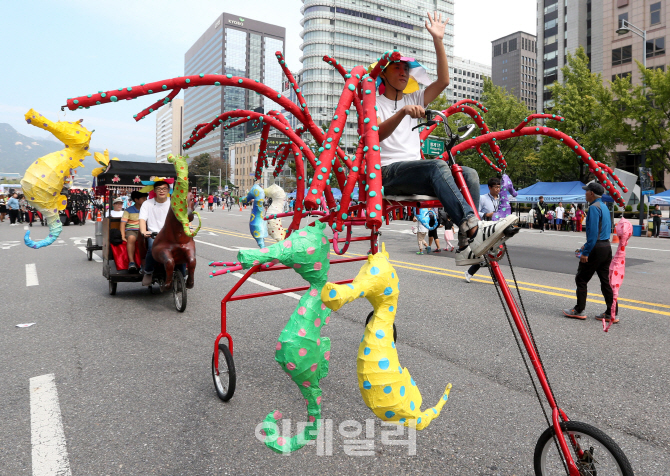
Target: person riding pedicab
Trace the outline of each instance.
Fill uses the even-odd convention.
[[[145,260],[144,275],[142,282],[142,286],[151,286],[156,262],[152,254],[152,250],[154,239],[151,234],[160,232],[164,226],[170,206],[170,186],[167,181],[159,180],[153,184],[154,197],[150,198],[143,203],[139,212],[139,225],[140,233],[145,237],[146,241],[147,252]],[[181,269],[184,276],[186,275],[185,264],[180,264]]]
[[[139,216],[142,205],[147,198],[148,194],[136,190],[131,193],[131,199],[134,204],[125,210],[121,219],[121,235],[123,240],[127,245],[127,252],[129,261],[128,272],[137,272],[137,265],[134,261],[136,242],[140,231]]]
[[[421,147],[419,133],[411,129],[418,124],[418,119],[425,116],[425,108],[443,92],[450,83],[448,62],[443,42],[445,28],[449,20],[442,21],[442,17],[435,12],[431,17],[429,12],[425,27],[432,37],[435,49],[437,66],[437,81],[431,83],[425,70],[414,58],[403,57],[397,62],[391,62],[383,69],[378,79],[379,95],[377,99],[379,135],[381,148],[382,182],[385,195],[404,195],[425,194],[437,196],[445,210],[458,226],[458,240],[459,248],[456,253],[456,266],[463,266],[479,263],[483,254],[501,238],[506,228],[518,220],[514,214],[498,221],[480,222],[458,188],[448,164],[442,160],[421,160]],[[479,207],[479,176],[473,168],[462,167],[464,178],[475,206]],[[425,89],[420,89],[419,83],[428,84]]]

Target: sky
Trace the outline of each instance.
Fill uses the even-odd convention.
[[[26,124],[22,116],[31,108],[53,120],[84,119],[84,127],[95,130],[91,144],[93,150],[111,149],[118,152],[155,156],[155,114],[137,123],[132,116],[158,99],[157,95],[74,111],[59,111],[68,98],[183,75],[184,54],[223,11],[244,17],[286,27],[286,59],[292,72],[300,69],[300,0],[248,0],[242,3],[217,0],[58,0],[3,0],[0,9],[0,64],[4,70],[0,77],[0,123],[8,123],[23,134],[39,138],[50,137],[48,133]],[[536,34],[536,0],[517,0],[512,10],[499,0],[455,0],[455,55],[486,64],[491,64],[491,41],[520,30]]]

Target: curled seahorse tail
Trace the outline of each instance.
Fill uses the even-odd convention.
[[[194,211],[193,213],[198,219],[199,223],[197,228],[192,232],[190,231],[190,227],[188,223],[184,223],[183,226],[185,234],[190,237],[195,237],[199,231],[201,227],[202,221],[201,223],[201,218],[199,213]]]
[[[448,400],[452,385],[450,382],[446,387],[443,395],[435,406],[424,411],[422,416],[420,420],[417,420],[416,429],[421,430],[425,428],[435,419],[440,415],[441,410]]]
[[[43,214],[49,225],[49,235],[43,240],[36,242],[30,238],[30,230],[26,231],[24,238],[24,243],[29,247],[36,249],[48,246],[55,242],[61,232],[63,227],[58,214],[53,212],[48,213],[44,212]]]
[[[278,411],[274,411],[268,414],[263,422],[263,430],[266,436],[264,443],[270,449],[278,453],[289,453],[301,449],[309,441],[317,438],[321,424],[321,413],[320,406],[317,402],[317,398],[315,394],[311,394],[306,396],[308,403],[308,412],[310,416],[311,423],[306,425],[303,432],[289,438],[280,435],[278,421],[282,419],[282,414]]]

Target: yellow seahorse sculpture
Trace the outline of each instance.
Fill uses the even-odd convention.
[[[58,237],[63,229],[59,217],[59,210],[65,209],[67,204],[67,197],[61,194],[67,176],[71,175],[71,169],[83,166],[85,157],[91,155],[88,149],[92,134],[78,122],[67,122],[61,121],[54,123],[32,109],[25,114],[26,121],[32,125],[50,132],[65,145],[65,148],[42,157],[33,162],[27,170],[21,182],[24,195],[28,201],[42,212],[49,225],[50,232],[47,238],[38,242],[31,241],[29,230],[24,237],[24,241],[27,246],[37,249],[52,244]]]
[[[364,332],[364,336],[360,344],[357,360],[357,371],[360,392],[366,405],[382,420],[401,423],[407,426],[416,425],[416,429],[420,430],[428,426],[433,419],[437,417],[448,399],[452,384],[448,384],[443,395],[435,406],[425,411],[421,411],[422,397],[419,390],[407,369],[400,366],[398,355],[393,337],[393,325],[397,308],[399,290],[397,273],[389,261],[389,256],[382,244],[382,251],[374,255],[369,255],[367,261],[351,284],[341,285],[327,283],[321,293],[322,302],[331,310],[337,310],[345,304],[364,296],[373,306],[374,313]]]

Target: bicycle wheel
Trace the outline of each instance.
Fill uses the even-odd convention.
[[[186,290],[184,277],[180,270],[175,270],[173,277],[173,282],[172,289],[175,307],[180,312],[184,312],[186,308],[187,300],[187,290]]]
[[[236,383],[236,373],[233,358],[227,346],[223,343],[219,343],[218,352],[219,352],[218,361],[218,374],[215,365],[214,354],[212,360],[212,373],[215,389],[218,397],[223,401],[229,401],[232,397],[235,391]]]
[[[571,455],[581,475],[600,476],[618,475],[623,476],[633,476],[633,470],[624,453],[614,441],[602,431],[585,423],[574,421],[561,422],[561,427],[568,446],[571,450]],[[552,425],[542,433],[536,445],[534,455],[534,467],[536,476],[566,475],[563,459],[554,440],[555,430]]]

